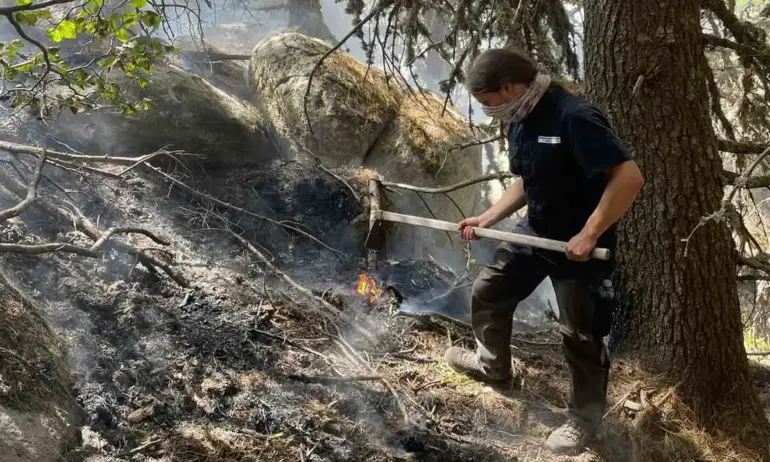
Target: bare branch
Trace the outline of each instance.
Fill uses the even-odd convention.
[[[736,154],[761,154],[767,147],[769,143],[743,142],[733,141],[720,139],[718,142],[720,151]]]
[[[5,253],[12,253],[28,255],[38,255],[47,253],[62,252],[74,253],[83,256],[95,258],[99,256],[99,254],[88,249],[69,244],[56,243],[33,244],[29,245],[25,244],[16,244],[0,243],[0,254]]]
[[[434,194],[451,192],[474,184],[486,181],[510,179],[516,176],[509,172],[500,172],[498,173],[492,173],[468,180],[449,186],[437,188],[430,188],[398,183],[384,181],[380,182],[383,186],[414,191],[424,193]]]
[[[131,233],[144,235],[152,240],[156,243],[165,246],[170,246],[169,242],[162,239],[149,231],[135,227],[112,227],[105,232],[93,245],[89,250],[92,252],[98,252],[114,234],[127,234]]]
[[[28,183],[25,199],[15,206],[4,211],[0,211],[0,223],[17,216],[24,212],[36,199],[37,195],[37,188],[42,176],[42,171],[46,161],[46,152],[44,149],[41,154],[35,169],[32,180]]]
[[[122,157],[106,155],[101,156],[77,154],[73,154],[50,150],[45,150],[48,157],[53,159],[85,163],[99,163],[132,166],[146,162],[160,155],[198,156],[196,154],[192,154],[179,151],[168,152],[163,150],[137,157]],[[42,155],[44,149],[35,146],[25,145],[0,140],[0,150],[6,151],[19,154],[30,155],[38,157]]]
[[[39,3],[33,3],[26,5],[17,5],[9,7],[0,7],[0,15],[9,16],[16,12],[21,11],[26,11],[44,9],[52,6],[69,3],[72,3],[76,0],[50,0],[45,2]]]
[[[372,333],[363,328],[348,314],[339,310],[339,309],[322,298],[315,295],[312,292],[295,281],[285,273],[279,269],[253,245],[247,240],[231,230],[227,229],[225,231],[240,242],[250,252],[254,255],[274,273],[278,275],[291,286],[298,291],[317,304],[324,308],[325,313],[335,315],[346,322],[374,344],[378,343]]]

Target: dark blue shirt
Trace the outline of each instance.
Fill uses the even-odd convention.
[[[607,185],[609,169],[630,159],[627,151],[600,110],[582,98],[557,90],[549,90],[521,123],[512,125],[508,134],[510,170],[523,179],[528,208],[528,222],[533,232],[542,237],[567,241],[580,232],[595,209]],[[598,246],[615,248],[615,227],[613,226],[602,235],[598,242]]]

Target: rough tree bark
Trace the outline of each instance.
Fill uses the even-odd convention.
[[[679,385],[678,392],[694,413],[696,421],[706,429],[737,438],[745,447],[759,452],[764,460],[770,460],[768,427],[751,380],[743,343],[735,274],[736,256],[730,232],[723,224],[712,222],[698,229],[687,244],[685,240],[704,217],[719,209],[723,193],[723,181],[716,139],[709,118],[707,87],[702,76],[705,71],[698,2],[687,0],[597,0],[586,2],[586,76],[588,97],[605,110],[644,171],[646,183],[641,196],[619,228],[618,285],[621,296],[621,316],[613,331],[624,347],[636,353],[650,370],[662,372]]]

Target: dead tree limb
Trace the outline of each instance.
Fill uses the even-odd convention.
[[[374,344],[378,343],[372,333],[360,326],[357,321],[348,314],[339,310],[339,309],[322,298],[315,295],[308,289],[298,283],[285,273],[279,269],[250,242],[230,229],[224,230],[241,243],[248,251],[254,255],[264,264],[268,267],[271,272],[279,276],[292,287],[317,305],[323,308],[325,313],[336,316],[346,322],[365,338]]]
[[[0,254],[5,253],[12,253],[26,255],[39,255],[49,253],[61,252],[72,253],[87,257],[96,258],[99,254],[90,250],[90,249],[69,244],[54,242],[53,243],[33,244],[18,244],[0,243]]]
[[[406,184],[383,181],[380,183],[386,187],[409,190],[424,193],[435,194],[451,192],[478,183],[487,181],[508,179],[516,176],[509,172],[500,172],[498,173],[492,173],[468,180],[449,186],[437,188],[431,188],[415,186]]]
[[[73,210],[71,211],[61,206],[45,202],[39,202],[38,206],[47,212],[56,216],[64,222],[72,223],[75,228],[83,233],[96,243],[104,235],[80,210],[77,206],[67,201],[61,201]],[[135,256],[147,269],[151,271],[157,268],[165,273],[178,284],[183,287],[188,287],[188,282],[168,265],[160,261],[143,251],[120,241],[111,240],[103,245],[120,252]],[[0,168],[0,183],[11,192],[20,197],[25,197],[27,188],[23,184],[11,176],[4,170]],[[94,256],[80,251],[61,243],[48,243],[54,246],[59,246],[61,251],[68,251],[88,256]],[[32,253],[44,253],[33,249],[29,250],[22,247],[15,247],[23,252]],[[156,237],[155,242],[163,242]],[[152,235],[145,231],[141,234]],[[87,252],[91,252],[90,249],[83,249]],[[6,247],[10,250],[14,247]]]
[[[0,223],[17,216],[24,212],[37,198],[37,189],[42,175],[42,171],[47,159],[46,151],[42,150],[32,178],[27,186],[25,198],[15,206],[4,211],[0,211]]]
[[[302,381],[300,382],[310,383],[331,384],[370,381],[381,381],[384,377],[376,375],[366,375],[344,376],[312,376],[301,374],[290,374],[286,377],[291,380]]]
[[[112,227],[105,232],[92,246],[89,250],[92,252],[97,252],[104,246],[113,235],[118,234],[141,234],[147,237],[156,243],[165,246],[170,246],[169,242],[144,229],[133,227]]]
[[[39,157],[43,155],[43,151],[52,159],[89,164],[96,163],[133,166],[137,164],[141,164],[161,155],[197,156],[198,155],[177,151],[167,151],[163,150],[137,157],[124,157],[105,155],[101,156],[67,153],[26,145],[0,140],[0,150],[8,151],[12,153],[28,155]]]

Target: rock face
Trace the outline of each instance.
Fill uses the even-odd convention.
[[[73,398],[66,398],[71,386],[63,354],[52,333],[30,305],[20,301],[20,294],[15,291],[0,273],[0,345],[4,351],[0,355],[0,461],[29,462],[45,462],[59,460],[63,448],[74,441],[77,416]]]
[[[382,72],[364,65],[345,54],[335,53],[328,57],[315,73],[308,98],[307,113],[313,129],[308,126],[303,103],[310,73],[320,57],[330,49],[330,44],[296,33],[282,33],[261,41],[254,49],[249,68],[249,84],[261,102],[267,118],[286,142],[311,151],[328,167],[372,168],[390,181],[430,187],[453,184],[481,174],[481,156],[479,148],[449,150],[453,146],[474,139],[463,118],[451,105],[444,110],[444,98],[428,92],[412,93],[395,79],[388,79]],[[431,212],[439,219],[454,221],[476,213],[480,197],[478,185],[451,193],[454,203],[441,195],[423,197],[431,210],[411,192],[391,196],[394,211],[430,217]],[[450,244],[447,236],[435,231],[401,227],[397,230],[399,247],[389,246],[392,253],[423,257],[427,249],[441,253],[454,247],[460,253],[457,238]]]
[[[201,77],[171,65],[157,65],[150,82],[144,89],[127,83],[128,94],[137,99],[148,98],[152,100],[152,110],[145,112],[138,112],[128,116],[109,110],[102,110],[76,115],[65,113],[50,124],[49,133],[55,137],[88,152],[124,155],[139,155],[153,152],[165,146],[204,156],[203,163],[209,166],[237,166],[247,164],[257,164],[276,157],[277,151],[270,140],[269,132],[255,106],[231,96]]]

